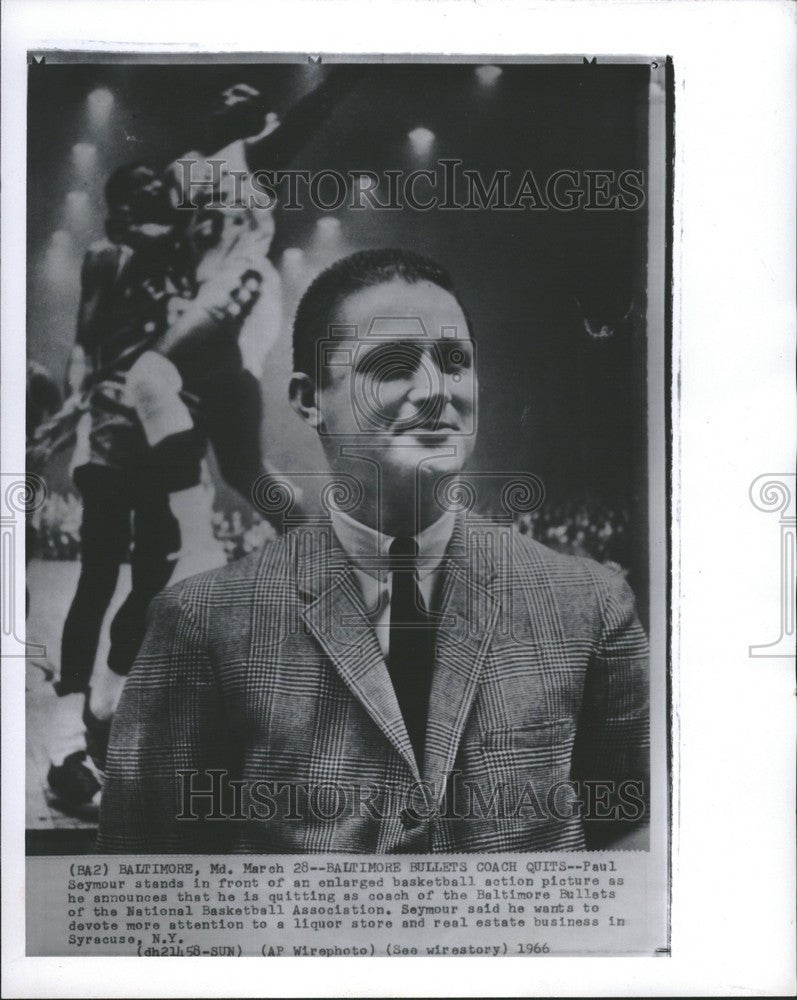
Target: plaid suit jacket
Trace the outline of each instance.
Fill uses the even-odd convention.
[[[648,773],[647,643],[625,579],[589,560],[559,555],[502,525],[458,520],[442,566],[435,658],[424,761],[416,763],[375,632],[367,619],[354,572],[328,523],[295,530],[234,564],[193,577],[163,592],[151,605],[147,634],[114,718],[100,821],[99,850],[106,852],[271,853],[577,850],[592,845],[584,813],[627,821],[640,820]]]

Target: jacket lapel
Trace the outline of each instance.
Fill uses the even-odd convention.
[[[423,778],[431,783],[438,805],[442,798],[449,773],[453,766],[476,692],[485,657],[498,619],[499,602],[489,590],[495,571],[495,560],[489,544],[489,536],[466,528],[462,520],[458,520],[442,567],[443,586],[440,604],[435,664],[427,725]]]
[[[416,780],[420,780],[418,766],[375,631],[367,617],[357,581],[350,565],[332,530],[331,522],[290,533],[288,542],[295,547],[292,557],[299,591],[306,603],[301,615],[308,628],[327,655],[345,684],[410,768]]]

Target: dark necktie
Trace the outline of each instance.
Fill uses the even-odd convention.
[[[389,549],[392,578],[388,664],[391,679],[420,770],[423,766],[423,752],[434,659],[435,632],[417,583],[417,543],[413,538],[396,537]]]

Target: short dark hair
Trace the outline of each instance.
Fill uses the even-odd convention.
[[[154,178],[157,174],[154,168],[149,164],[142,162],[136,162],[123,165],[118,168],[111,174],[106,183],[104,192],[107,205],[112,210],[129,204],[131,198],[143,187],[149,182],[138,176],[139,171],[146,170]]]
[[[470,326],[468,315],[456,294],[450,274],[440,265],[431,259],[407,250],[390,248],[362,251],[338,260],[316,277],[305,292],[297,308],[293,328],[293,350],[294,370],[315,376],[317,343],[328,336],[328,323],[333,310],[347,297],[365,288],[376,286],[398,279],[413,284],[426,281],[438,286],[452,295],[463,310]]]

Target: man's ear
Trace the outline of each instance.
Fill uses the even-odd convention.
[[[299,372],[294,372],[291,378],[289,386],[289,399],[294,410],[301,416],[304,421],[317,430],[323,430],[323,423],[320,411],[318,407],[318,393],[315,381],[305,373]]]

